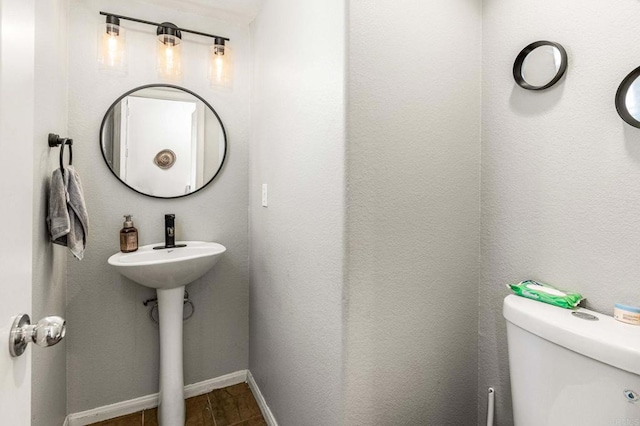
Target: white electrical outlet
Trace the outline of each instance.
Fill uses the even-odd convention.
[[[268,193],[267,184],[262,184],[262,205],[263,207],[267,207],[268,205]]]

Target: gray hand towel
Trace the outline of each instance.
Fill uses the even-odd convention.
[[[57,169],[53,172],[49,188],[48,211],[47,220],[52,241],[60,243],[63,238],[65,243],[61,244],[66,246],[66,236],[70,230],[70,221],[67,204],[67,192],[60,169]]]
[[[67,246],[78,260],[82,260],[86,246],[88,233],[88,216],[84,200],[82,185],[78,174],[72,166],[67,166],[63,177],[60,169],[55,170],[52,175],[49,194],[49,210],[47,219],[49,226],[52,241],[56,244]]]

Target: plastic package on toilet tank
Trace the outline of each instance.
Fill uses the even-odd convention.
[[[557,426],[580,425],[589,426],[618,425],[623,426],[640,424],[640,328],[618,322],[611,317],[581,308],[573,311],[511,295],[504,299],[503,313],[507,323],[507,329],[514,421],[516,426]]]

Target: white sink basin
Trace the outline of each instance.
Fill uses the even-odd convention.
[[[227,250],[223,245],[211,242],[191,241],[180,241],[175,244],[186,244],[186,247],[154,250],[153,247],[162,246],[162,243],[153,244],[140,247],[137,251],[129,253],[118,253],[113,255],[108,259],[108,263],[113,266],[124,276],[144,286],[157,289],[171,289],[186,285],[198,279],[212,268],[218,262],[220,255]]]

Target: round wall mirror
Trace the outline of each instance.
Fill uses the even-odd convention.
[[[616,108],[618,113],[623,120],[632,126],[640,128],[640,67],[632,71],[621,83],[616,94],[615,101]]]
[[[202,189],[214,179],[221,169],[225,159],[227,150],[226,132],[218,114],[203,98],[186,89],[171,85],[155,84],[136,88],[120,96],[109,108],[102,122],[100,133],[101,150],[105,161],[115,176],[128,187],[142,194],[158,198],[174,198],[186,196]]]
[[[560,44],[548,41],[537,41],[525,47],[516,58],[513,69],[513,75],[516,82],[519,86],[529,90],[541,90],[549,88],[559,81],[565,73],[567,68],[568,59],[566,51]]]

